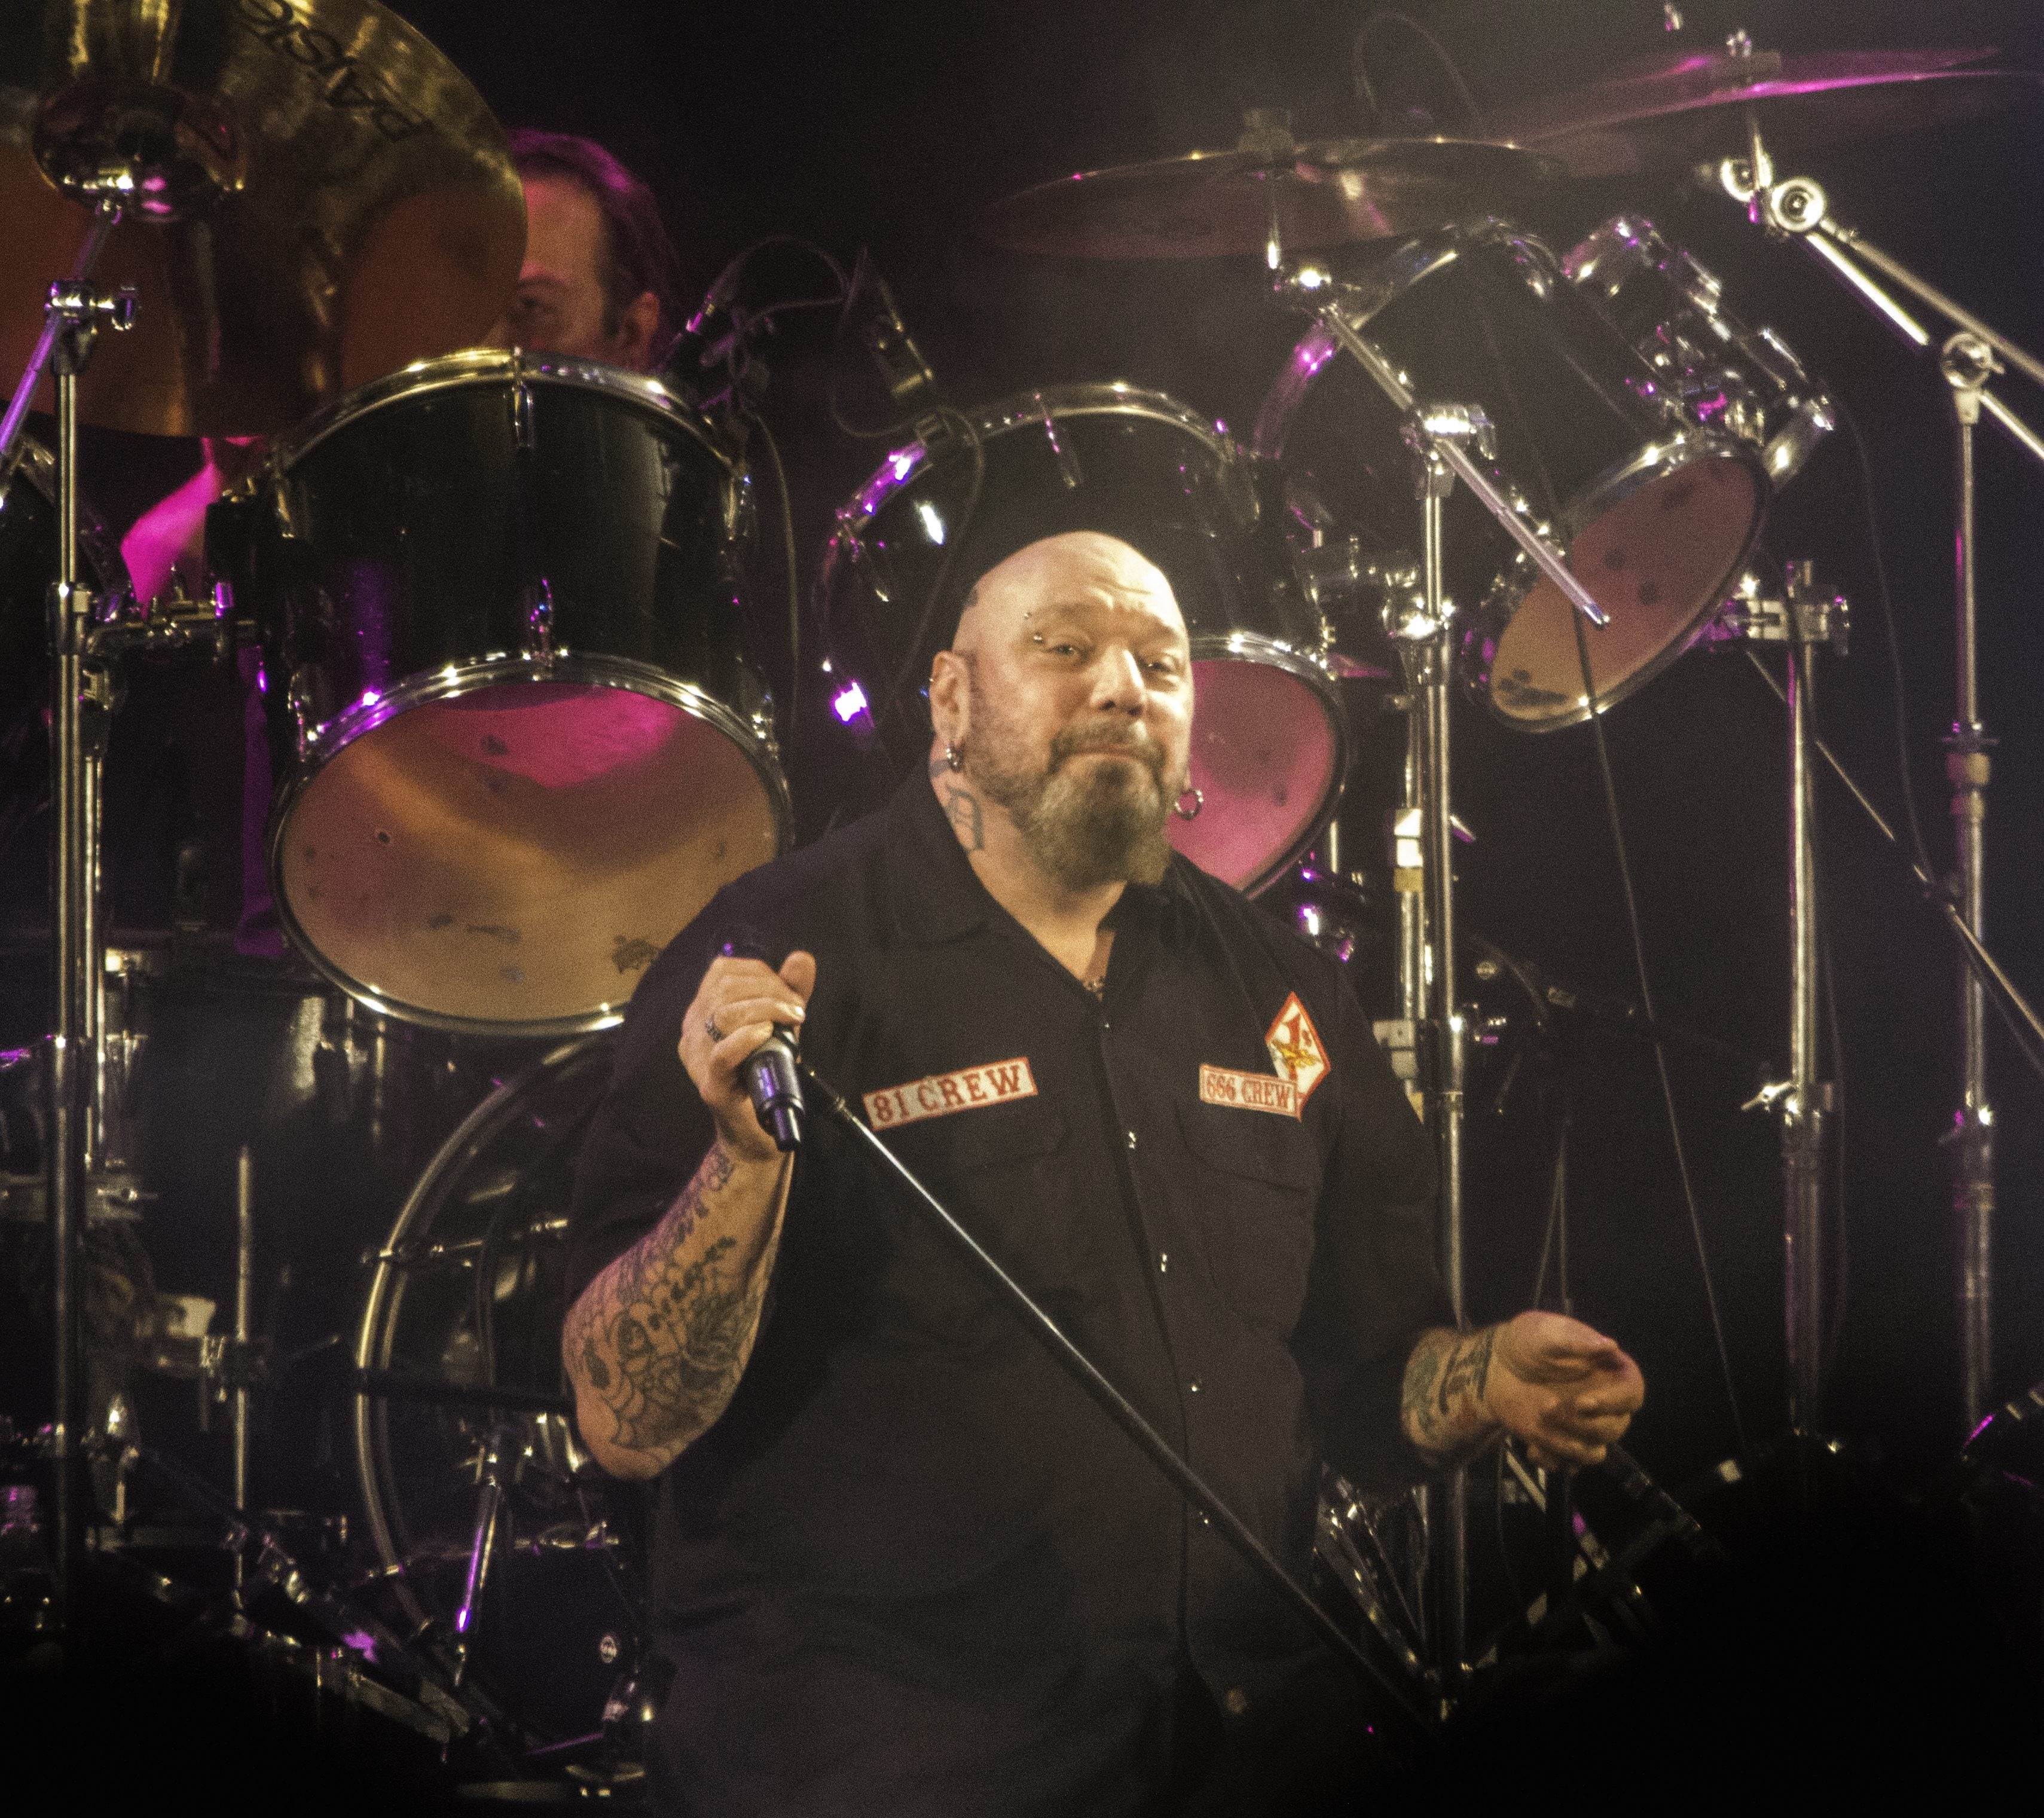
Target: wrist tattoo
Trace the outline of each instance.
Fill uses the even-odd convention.
[[[1496,1342],[1496,1327],[1487,1327],[1469,1335],[1441,1328],[1422,1336],[1408,1362],[1403,1384],[1400,1422],[1407,1436],[1421,1449],[1439,1455],[1450,1455],[1486,1439],[1495,1424],[1485,1407],[1485,1396]]]

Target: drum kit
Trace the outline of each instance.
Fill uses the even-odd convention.
[[[0,366],[22,374],[0,429],[0,635],[6,665],[6,809],[46,787],[53,856],[40,1163],[0,1177],[0,1211],[46,1246],[55,1356],[54,1419],[13,1429],[0,1613],[10,1640],[67,1638],[87,1621],[94,1570],[135,1551],[129,1496],[143,1478],[208,1523],[233,1582],[217,1593],[150,1578],[159,1605],[235,1612],[229,1627],[261,1674],[309,1678],[352,1720],[459,1747],[475,1777],[511,1781],[572,1769],[583,1792],[622,1791],[654,1700],[640,1656],[635,1505],[581,1451],[556,1354],[567,1183],[614,1025],[641,971],[720,886],[787,848],[790,797],[767,675],[748,632],[756,503],[743,399],[699,408],[679,382],[476,347],[507,301],[520,264],[522,213],[503,133],[462,75],[375,0],[42,0],[0,24]],[[1281,115],[1253,113],[1235,149],[1100,171],[1023,191],[987,213],[985,233],[1013,250],[1085,259],[1233,260],[1304,324],[1246,438],[1159,392],[1120,383],[1047,386],[976,409],[930,409],[836,513],[803,638],[826,685],[817,735],[878,753],[895,774],[920,763],[920,682],[978,552],[1082,526],[1124,534],[1169,575],[1185,617],[1196,673],[1193,817],[1170,836],[1193,860],[1347,958],[1360,912],[1342,817],[1358,684],[1386,698],[1408,728],[1385,858],[1397,924],[1394,1013],[1377,1027],[1440,1145],[1443,1261],[1460,1313],[1462,1099],[1470,1035],[1454,917],[1452,700],[1528,734],[1589,723],[1713,637],[1773,641],[1788,651],[1794,865],[1792,1071],[1767,1101],[1782,1121],[1789,1270],[1790,1427],[1816,1428],[1824,1086],[1818,1076],[1812,778],[1822,753],[1800,709],[1819,648],[1842,644],[1844,602],[1750,570],[1773,498],[1832,430],[1836,412],[1781,337],[1735,314],[1708,271],[1635,213],[1608,220],[1564,255],[1513,223],[1512,212],[1575,177],[1693,171],[1921,346],[1913,305],[1952,319],[1944,347],[1967,474],[1982,410],[2044,452],[1988,385],[2001,367],[2044,367],[1837,221],[1819,189],[1773,160],[2029,98],[2034,79],[1982,65],[1987,52],[1776,56],[1741,37],[1721,52],[1662,60],[1492,119],[1481,136],[1293,140]],[[306,1005],[304,1043],[353,1055],[407,1030],[536,1046],[448,1135],[365,1259],[355,1305],[347,1437],[356,1533],[344,1546],[249,1506],[251,1405],[277,1391],[251,1287],[263,1186],[242,1150],[231,1336],[143,1309],[117,1340],[91,1239],[117,1228],[132,1249],[147,1203],[124,1131],[142,959],[110,942],[100,909],[100,786],[117,672],[145,654],[245,652],[268,756],[264,864]],[[213,508],[206,597],[139,600],[76,481],[79,424],[156,434],[274,438],[259,473]],[[1987,1228],[1992,1209],[1983,1033],[1989,1007],[2038,1026],[1979,944],[1986,736],[1965,661],[1955,788],[1963,887],[1946,916],[1981,968],[1966,974],[1961,1205],[1969,1205],[1969,1406],[1986,1398]],[[191,1378],[232,1402],[232,1488],[221,1489],[138,1433],[121,1365]],[[1393,1639],[1403,1658],[1469,1658],[1459,1487],[1436,1510],[1437,1632]],[[1390,1575],[1362,1562],[1362,1521],[1331,1520],[1345,1572],[1382,1593],[1371,1620],[1386,1636]],[[48,445],[26,434],[29,410],[54,411]]]

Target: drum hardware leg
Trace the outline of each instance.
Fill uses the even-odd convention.
[[[86,1474],[85,1378],[81,1310],[93,1068],[83,1049],[94,1021],[87,1009],[98,957],[85,944],[97,924],[89,901],[98,874],[97,826],[90,821],[85,688],[93,594],[78,583],[77,386],[99,328],[125,329],[133,321],[133,294],[109,295],[76,281],[51,286],[43,336],[9,415],[25,410],[46,363],[56,375],[58,569],[49,596],[52,694],[51,733],[53,1018],[48,1048],[48,1200],[55,1349],[53,1616],[58,1636],[67,1647],[75,1646],[75,1601],[90,1492]],[[103,209],[87,244],[95,252],[117,214]]]
[[[1791,953],[1790,1072],[1788,1079],[1763,1086],[1746,1108],[1772,1109],[1781,1122],[1785,1205],[1785,1324],[1788,1377],[1788,1428],[1792,1436],[1813,1436],[1821,1432],[1821,1400],[1824,1363],[1823,1304],[1821,1253],[1827,1124],[1832,1109],[1833,1087],[1819,1077],[1819,941],[1814,752],[1811,708],[1816,654],[1823,647],[1843,651],[1848,627],[1846,602],[1817,594],[1808,563],[1789,563],[1781,600],[1743,594],[1730,622],[1749,641],[1781,643],[1785,651],[1790,847],[1788,919]]]
[[[252,1150],[244,1143],[238,1151],[236,1167],[236,1253],[234,1336],[238,1346],[248,1347],[252,1339],[254,1254],[254,1174]],[[238,1509],[249,1506],[248,1484],[250,1389],[244,1383],[232,1389],[231,1478],[232,1501]],[[242,1586],[243,1561],[239,1554],[234,1561],[233,1589],[238,1602]]]
[[[1420,891],[1405,892],[1410,879],[1400,874],[1402,936],[1416,922],[1417,940],[1401,940],[1401,1000],[1424,1036],[1424,1112],[1435,1137],[1439,1172],[1438,1243],[1442,1273],[1457,1326],[1465,1325],[1462,1160],[1466,1028],[1454,975],[1452,863],[1450,695],[1453,607],[1443,594],[1442,507],[1455,477],[1445,452],[1459,439],[1477,440],[1488,430],[1478,413],[1436,406],[1414,414],[1416,456],[1423,518],[1423,594],[1416,609],[1395,598],[1387,604],[1387,629],[1399,651],[1413,706],[1406,809],[1400,813],[1400,842],[1410,836],[1418,848]],[[1443,1685],[1453,1685],[1466,1668],[1468,1479],[1458,1467],[1428,1501],[1430,1575],[1434,1589],[1434,1666]]]
[[[1958,328],[1934,352],[1951,394],[1957,441],[1955,630],[1958,696],[1953,731],[1946,742],[1956,833],[1955,921],[1969,956],[1959,978],[1960,1097],[1950,1132],[1959,1255],[1957,1288],[1962,1350],[1961,1404],[1969,1429],[1982,1417],[1992,1397],[1992,1228],[1995,1201],[1992,1110],[1985,1073],[1986,970],[1993,970],[1982,945],[1986,867],[1984,824],[1992,742],[1980,714],[1975,571],[1976,517],[1973,433],[1984,410],[2042,464],[2044,439],[1992,393],[1989,380],[2007,367],[2044,384],[2044,363],[1831,214],[1823,188],[1807,178],[1792,177],[1762,190],[1729,162],[1718,171],[1719,186],[1754,213],[1773,236],[1796,238],[1861,301],[1916,349],[1932,352],[1932,333],[1872,275],[1876,272]]]
[[[462,1599],[453,1620],[455,1684],[460,1683],[494,1553],[507,1482],[507,1466],[512,1463],[522,1438],[522,1429],[505,1421],[494,1424],[478,1456],[476,1512]]]

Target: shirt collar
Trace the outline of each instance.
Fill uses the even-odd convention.
[[[956,937],[986,924],[997,906],[974,872],[925,775],[916,771],[899,786],[889,805],[887,835],[896,927],[908,938],[932,944]],[[1197,937],[1199,910],[1186,877],[1190,862],[1174,854],[1163,879],[1155,886],[1130,882],[1108,918],[1111,925],[1127,925],[1131,917],[1151,919],[1163,940],[1173,946],[1188,945]]]

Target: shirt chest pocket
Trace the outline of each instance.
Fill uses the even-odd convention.
[[[1300,1122],[1269,1113],[1182,1101],[1178,1107],[1180,1127],[1190,1160],[1185,1218],[1197,1257],[1221,1299],[1253,1325],[1279,1338],[1289,1338],[1302,1310],[1314,1250],[1314,1219],[1322,1173],[1316,1147]]]
[[[1043,1293],[1070,1270],[1073,1236],[1067,1131],[1063,1117],[1040,1101],[936,1119],[889,1135],[889,1145],[982,1246],[1032,1293]],[[912,1328],[948,1342],[976,1342],[1020,1328],[976,1269],[926,1215],[910,1205],[907,1188],[885,1188],[893,1208],[894,1266],[886,1272],[893,1313]]]

